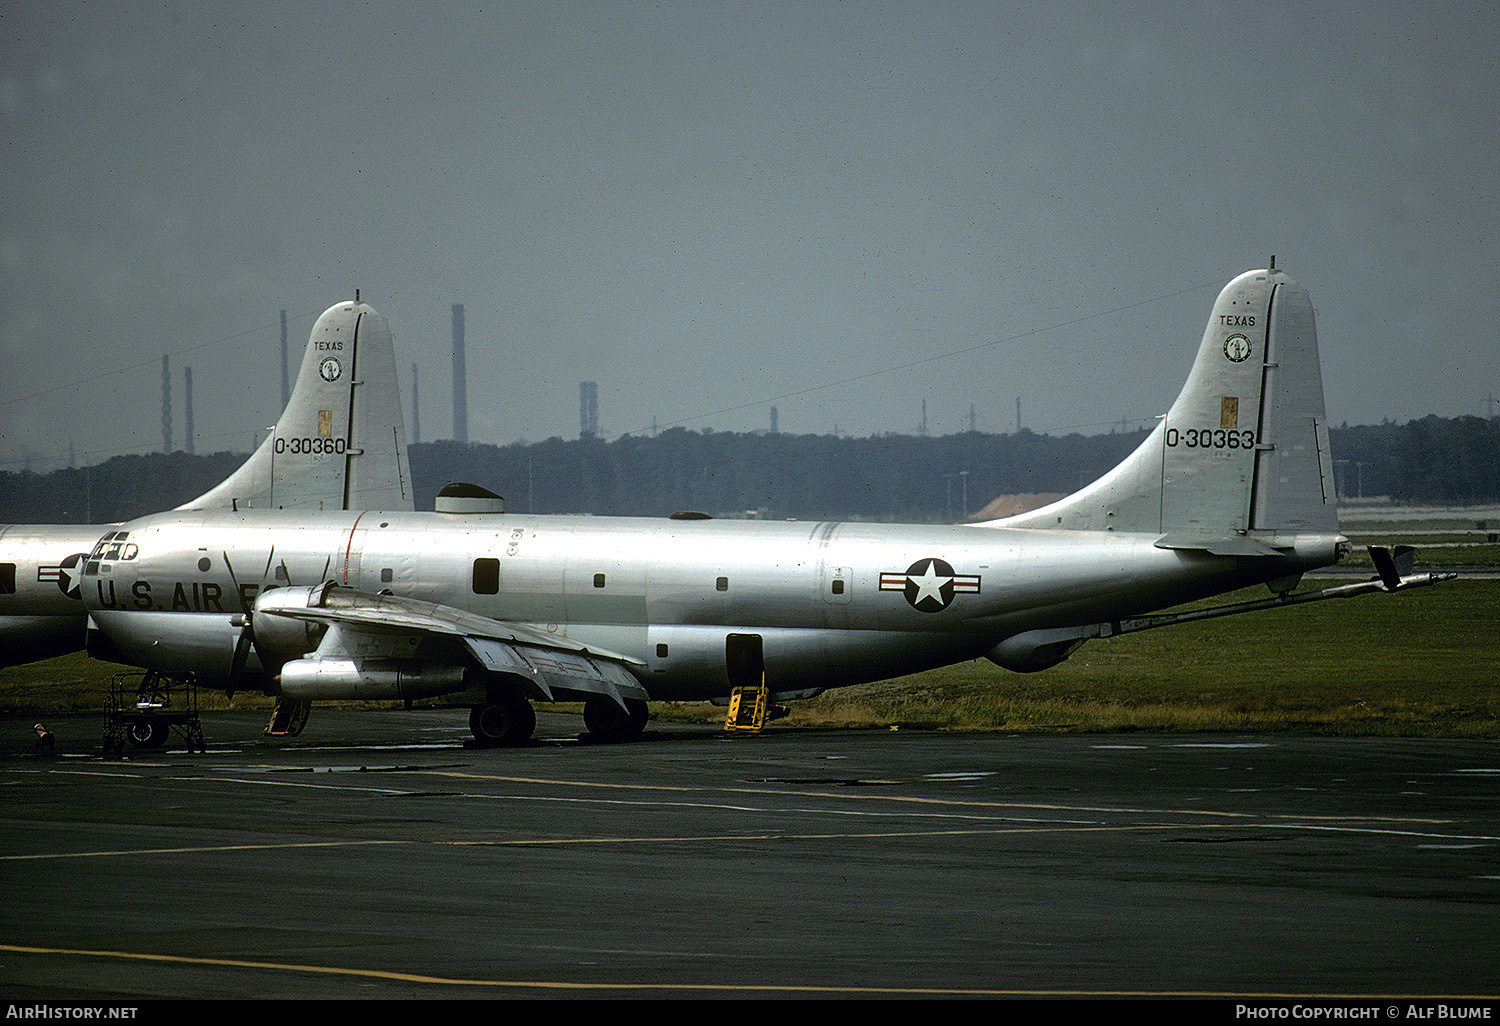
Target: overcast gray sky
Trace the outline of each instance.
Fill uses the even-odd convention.
[[[280,412],[279,309],[289,311],[294,367],[316,314],[356,290],[392,322],[404,389],[419,366],[422,440],[450,436],[450,305],[466,305],[470,440],[503,443],[578,435],[578,382],[596,380],[605,435],[673,425],[729,431],[765,428],[775,404],[783,432],[864,434],[914,431],[925,399],[932,434],[965,429],[972,404],[981,431],[1013,431],[1017,396],[1034,431],[1098,430],[1162,413],[1180,386],[1219,286],[1270,257],[1311,290],[1318,313],[1330,417],[1335,424],[1483,413],[1500,380],[1491,308],[1500,222],[1500,15],[1495,4],[1127,4],[648,2],[147,4],[8,4],[0,13],[0,355],[0,469],[160,449],[160,355],[171,354],[176,446],[183,446],[182,367],[193,367],[198,453],[243,447]]]

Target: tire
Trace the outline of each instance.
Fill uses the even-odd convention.
[[[501,701],[473,707],[470,716],[470,729],[476,741],[485,746],[512,747],[524,744],[530,739],[535,728],[535,713],[527,699],[518,696]]]
[[[645,702],[627,698],[625,710],[608,698],[592,698],[585,703],[584,718],[586,729],[591,737],[599,741],[614,742],[633,740],[643,732],[648,719],[648,709]]]

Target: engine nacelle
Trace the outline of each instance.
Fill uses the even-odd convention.
[[[465,668],[458,665],[410,660],[327,659],[297,659],[284,664],[279,677],[281,693],[288,698],[334,700],[403,700],[435,697],[463,690],[468,686]]]
[[[284,610],[302,610],[320,607],[326,592],[333,582],[327,582],[313,587],[281,587],[262,592],[255,600],[251,621],[256,647],[263,652],[288,659],[298,658],[316,650],[326,631],[326,624],[278,614]]]

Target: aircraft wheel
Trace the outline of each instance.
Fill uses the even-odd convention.
[[[164,746],[168,738],[170,731],[167,724],[155,718],[148,718],[131,722],[128,726],[127,737],[133,747],[142,748],[159,748]]]
[[[470,718],[470,729],[477,741],[488,746],[519,746],[529,740],[535,728],[535,712],[527,700],[518,696],[501,702],[472,707]]]
[[[643,733],[648,717],[648,709],[645,701],[626,699],[626,709],[622,710],[618,704],[608,698],[594,698],[586,701],[584,709],[584,720],[588,733],[597,740],[613,742],[633,739]]]

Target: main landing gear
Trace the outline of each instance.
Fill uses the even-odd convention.
[[[524,696],[516,692],[490,692],[484,704],[471,707],[470,728],[477,744],[487,747],[513,747],[524,745],[532,736],[536,723],[535,711]],[[644,701],[627,698],[624,709],[610,698],[599,697],[587,700],[584,706],[584,722],[590,739],[597,742],[616,742],[632,740],[642,734],[648,719],[648,707]]]
[[[611,699],[599,697],[586,700],[584,708],[584,721],[589,735],[593,740],[609,742],[632,740],[643,732],[648,718],[648,709],[645,702],[637,699],[626,699],[624,710]]]
[[[531,737],[536,723],[535,712],[528,700],[518,693],[490,694],[487,703],[471,708],[470,727],[476,741],[482,746],[512,747],[525,744]]]

